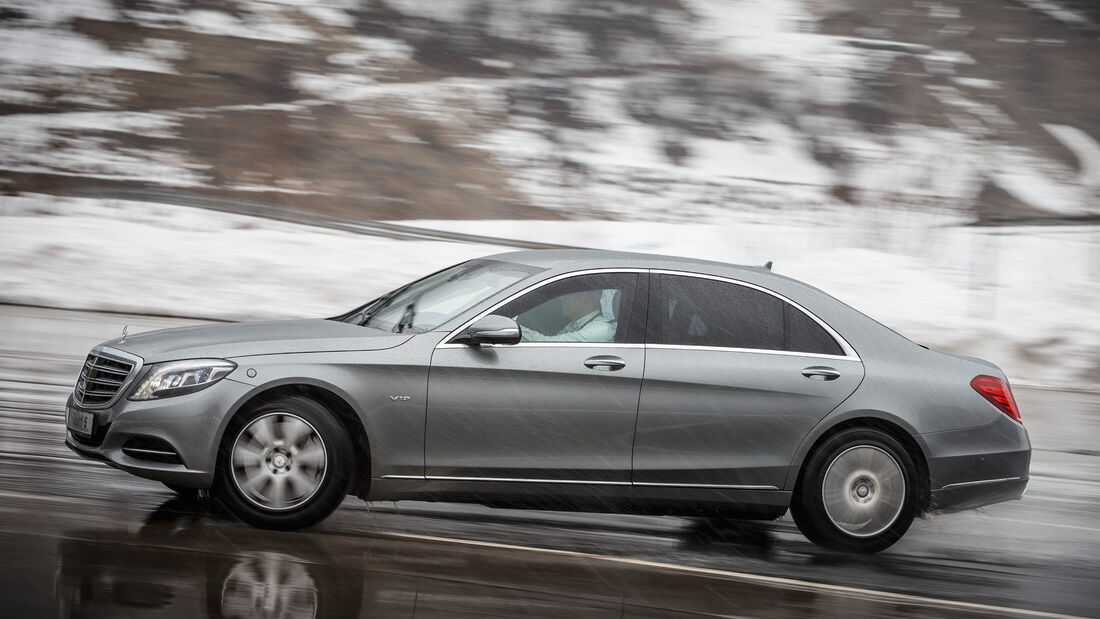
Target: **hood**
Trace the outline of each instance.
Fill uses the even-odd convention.
[[[140,356],[148,363],[194,358],[227,358],[255,355],[290,353],[380,350],[394,347],[410,339],[411,335],[393,333],[325,319],[228,324],[177,328],[147,332],[109,341],[105,345]]]

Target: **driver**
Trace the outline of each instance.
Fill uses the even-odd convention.
[[[575,292],[561,297],[561,305],[563,313],[572,320],[555,334],[543,334],[533,329],[524,327],[522,332],[524,341],[571,342],[612,342],[617,328],[614,320],[604,315],[601,306],[602,289]]]

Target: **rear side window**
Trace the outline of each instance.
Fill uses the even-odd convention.
[[[656,288],[651,296],[648,342],[658,344],[754,349],[842,355],[841,347],[819,324],[797,308],[779,298],[756,289],[731,283],[688,276],[661,275],[656,278]]]
[[[844,355],[844,351],[836,340],[819,324],[803,312],[788,303],[784,302],[786,318],[786,335],[787,339],[785,350],[818,354]]]

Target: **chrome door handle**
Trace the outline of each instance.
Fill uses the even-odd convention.
[[[584,361],[584,365],[591,369],[599,371],[616,371],[626,367],[626,362],[622,359],[618,357],[610,355],[598,355],[589,358]]]
[[[841,373],[833,368],[822,366],[813,366],[805,368],[801,371],[802,375],[813,380],[828,381],[836,380],[840,377]]]

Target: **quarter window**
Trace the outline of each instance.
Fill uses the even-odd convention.
[[[726,282],[687,276],[659,275],[657,294],[651,294],[649,342],[659,344],[720,347],[843,355],[841,347],[819,324],[797,308],[777,297],[753,288]]]

